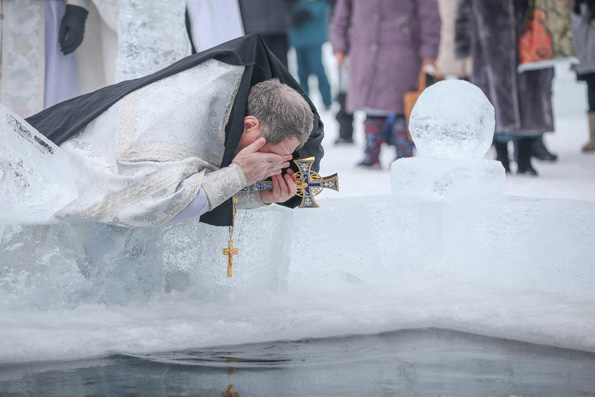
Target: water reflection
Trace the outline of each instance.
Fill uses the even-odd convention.
[[[78,396],[82,395],[205,396],[248,396],[425,395],[483,395],[550,396],[573,395],[595,396],[595,380],[591,379],[595,369],[595,354],[553,348],[448,331],[427,329],[394,332],[375,335],[325,339],[316,339],[200,349],[189,351],[157,353],[142,355],[118,355],[100,359],[75,362],[4,366],[0,367],[0,395]]]

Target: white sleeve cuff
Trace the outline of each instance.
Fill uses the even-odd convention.
[[[207,196],[203,188],[200,188],[195,198],[191,201],[189,205],[187,206],[175,216],[167,222],[166,221],[165,225],[169,225],[195,218],[200,216],[209,210],[209,204]]]
[[[239,165],[233,162],[232,164],[219,170],[205,174],[202,185],[210,204],[210,209],[213,209],[237,193],[248,184],[243,171]]]
[[[260,191],[250,191],[248,192],[242,192],[238,193],[238,199],[237,208],[242,209],[253,209],[258,208],[269,205],[269,204],[263,202],[260,195]]]

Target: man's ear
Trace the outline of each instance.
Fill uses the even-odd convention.
[[[244,129],[240,138],[236,152],[237,152],[248,146],[258,139],[260,135],[259,121],[256,117],[252,116],[246,116],[244,119]]]
[[[251,134],[257,134],[261,131],[259,131],[260,124],[259,126],[259,121],[256,117],[252,116],[246,116],[244,119],[244,129],[243,133],[246,134],[246,133]]]

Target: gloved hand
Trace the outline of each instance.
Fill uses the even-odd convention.
[[[88,13],[86,9],[78,6],[70,5],[66,5],[65,13],[61,21],[59,33],[59,41],[60,47],[64,55],[71,53],[77,49],[83,41],[85,24]]]

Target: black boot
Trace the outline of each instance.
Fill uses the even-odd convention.
[[[497,156],[496,159],[497,160],[501,162],[504,168],[506,173],[510,173],[510,161],[508,155],[508,143],[506,142],[502,142],[494,141],[494,148],[495,146]]]
[[[337,114],[336,113],[336,118],[339,124],[339,137],[336,139],[335,144],[353,144],[353,124],[354,118],[353,114],[347,113],[346,110],[346,93],[339,93],[337,97],[337,101],[339,104],[339,110]]]
[[[517,174],[524,174],[534,176],[538,175],[537,171],[533,167],[531,161],[532,154],[532,150],[534,143],[535,138],[523,138],[518,141],[518,161]]]
[[[536,159],[544,161],[549,161],[553,162],[557,161],[558,157],[557,155],[550,152],[545,145],[543,141],[543,137],[541,136],[538,138],[533,140],[532,150],[532,154]]]

